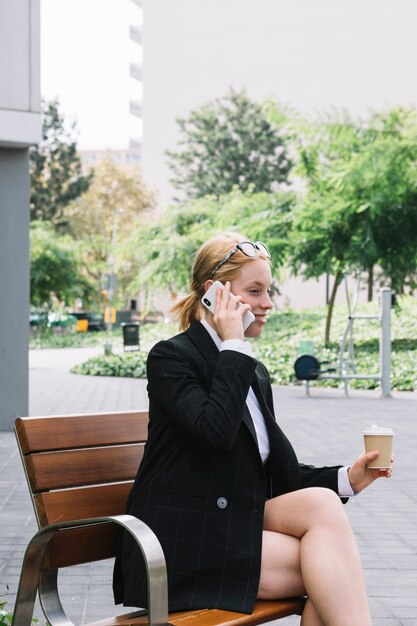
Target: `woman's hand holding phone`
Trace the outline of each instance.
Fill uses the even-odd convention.
[[[250,306],[241,302],[241,297],[231,293],[229,280],[224,286],[218,281],[215,281],[207,291],[201,300],[203,304],[213,315],[213,321],[217,332],[222,340],[233,339],[244,339],[244,332],[249,325],[254,321],[255,317],[250,311]]]

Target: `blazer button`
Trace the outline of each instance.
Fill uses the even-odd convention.
[[[224,497],[220,497],[219,499],[218,497],[217,504],[218,508],[223,509],[224,509],[228,506],[228,502],[226,498]]]

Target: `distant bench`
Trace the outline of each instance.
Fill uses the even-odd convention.
[[[165,559],[159,542],[149,527],[135,517],[125,514],[126,503],[147,439],[148,411],[130,411],[124,412],[17,418],[15,430],[38,523],[40,529],[30,541],[24,559],[14,613],[13,626],[30,626],[37,592],[46,618],[52,626],[73,626],[66,614],[60,600],[57,580],[59,568],[115,557],[122,528],[131,533],[139,546],[147,565],[149,611],[141,610],[94,622],[94,626],[121,626],[147,624],[153,626],[253,626],[302,612],[305,598],[296,598],[274,601],[257,601],[252,615],[216,609],[207,609],[168,614],[167,581]]]

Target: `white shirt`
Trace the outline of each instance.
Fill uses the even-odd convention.
[[[270,448],[269,440],[265,423],[260,406],[252,387],[250,387],[246,401],[249,410],[254,424],[259,450],[263,463],[268,459]],[[222,342],[216,331],[208,323],[205,319],[201,319],[201,323],[210,335],[219,351],[228,350],[234,350],[252,356],[252,347],[250,343],[237,339],[230,339]],[[347,474],[349,467],[341,467],[338,472],[338,488],[339,496],[344,497],[351,497],[355,495],[351,487]]]

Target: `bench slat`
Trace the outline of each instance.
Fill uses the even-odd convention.
[[[126,514],[127,499],[134,481],[127,482],[74,489],[53,491],[37,494],[34,499],[40,525],[42,528],[47,525],[77,519],[85,519],[89,517],[102,517],[112,515]]]
[[[169,624],[172,626],[258,626],[267,622],[292,615],[301,613],[305,602],[305,598],[290,598],[282,600],[258,600],[255,604],[254,610],[251,615],[216,609],[205,609],[174,613],[169,614]],[[136,613],[130,613],[91,623],[84,626],[141,626],[147,624],[148,620],[147,616],[139,615]]]
[[[46,551],[43,563],[43,569],[56,569],[113,558],[117,551],[120,541],[121,527],[114,524],[104,524],[63,530],[53,537]]]
[[[26,467],[32,490],[35,493],[45,490],[58,489],[87,485],[123,481],[130,480],[135,478],[144,450],[144,444],[134,444],[109,447],[91,448],[32,454],[25,457]]]
[[[257,601],[251,615],[218,609],[208,609],[204,611],[195,611],[196,615],[193,617],[193,611],[177,614],[169,614],[169,623],[173,626],[257,626],[276,619],[292,615],[297,613],[301,613],[305,602],[304,598],[292,598],[276,601]]]
[[[23,455],[33,451],[34,452],[106,445],[141,442],[145,442],[147,438],[148,411],[128,411],[122,412],[72,415],[25,418],[17,418],[16,423],[16,429]]]

